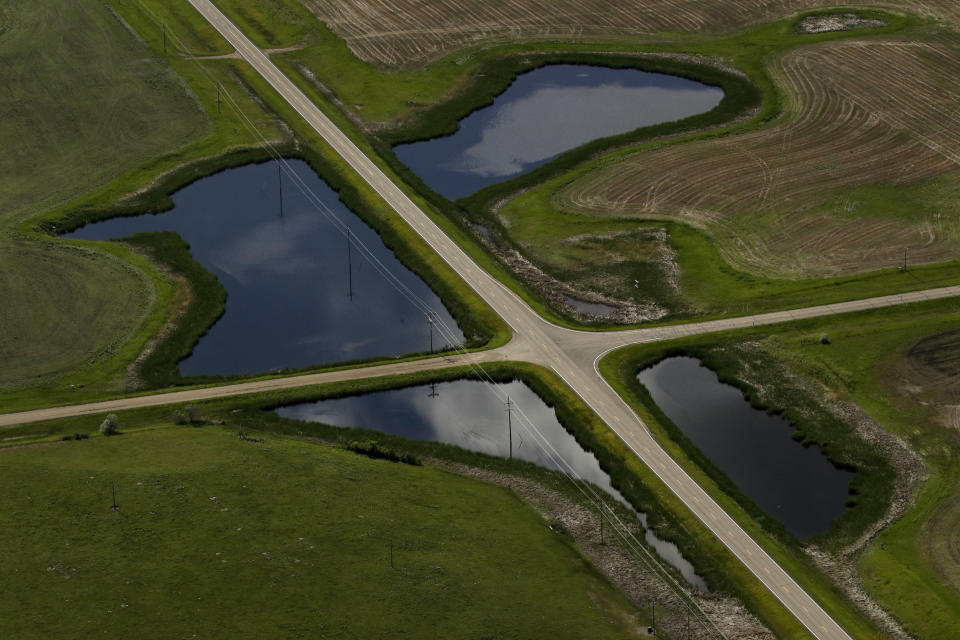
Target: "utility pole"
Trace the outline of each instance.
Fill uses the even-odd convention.
[[[218,114],[221,114],[221,88],[220,83],[217,83],[217,100]]]
[[[600,544],[603,545],[605,544],[604,539],[604,530],[603,523],[604,525],[603,510],[602,503],[601,505],[599,513],[600,537]]]
[[[431,384],[431,393],[428,394],[428,397],[433,398],[435,398],[439,396],[439,394],[436,390],[436,383],[434,382],[432,383]]]
[[[166,38],[166,27],[165,23],[162,24],[163,42],[163,51],[165,55],[167,53]]]
[[[508,432],[509,454],[509,459],[513,460],[512,459],[512,408],[513,404],[511,400],[508,395],[506,404],[507,408],[508,418]]]
[[[907,270],[907,249],[905,246],[904,251],[903,268],[903,272]]]
[[[429,326],[429,352],[432,353],[434,349],[433,346],[433,329],[434,323],[432,315],[432,312],[428,312],[426,316]]]
[[[119,508],[116,501],[116,485],[114,484],[113,483],[112,488],[113,503],[111,507],[112,510],[118,510]]]
[[[655,597],[651,603],[651,626],[656,630],[655,608],[656,604]]]
[[[392,537],[389,544],[390,560],[390,567],[394,569],[394,559],[393,548],[393,544]]]
[[[351,237],[351,230],[348,228],[346,233],[347,239],[348,267],[348,296],[351,301],[353,297],[352,280],[352,260]]]
[[[278,175],[279,197],[279,209],[281,219],[283,216],[283,203],[282,180],[282,165],[278,162]],[[218,86],[218,113],[219,111],[219,84]]]

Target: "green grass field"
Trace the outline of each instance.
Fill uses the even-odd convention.
[[[0,226],[0,299],[5,300],[0,335],[0,388],[33,383],[105,358],[140,328],[157,293],[141,265],[132,266],[111,253],[66,246],[15,233],[16,224],[104,184],[120,174],[205,134],[209,127],[190,90],[100,2],[83,0],[76,2],[11,2],[4,5],[4,29],[0,37],[0,82],[5,88],[0,100],[3,123],[0,132]]]
[[[431,468],[373,460],[338,449],[270,436],[262,443],[242,441],[223,428],[162,427],[113,437],[4,450],[0,516],[4,578],[0,593],[0,634],[9,637],[87,638],[93,636],[153,638],[190,637],[371,637],[624,638],[638,631],[631,606],[531,509],[507,491]],[[113,486],[120,509],[111,510]],[[389,566],[392,539],[395,567]]]

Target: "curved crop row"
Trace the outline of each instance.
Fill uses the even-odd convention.
[[[791,15],[804,10],[833,6],[858,6],[908,11],[960,24],[960,7],[951,0],[924,0],[908,3],[896,0],[713,0],[634,0],[627,2],[608,0],[439,0],[432,2],[417,0],[341,0],[337,2],[303,0],[314,13],[344,39],[358,58],[387,65],[421,63],[474,43],[536,37],[568,37],[580,35],[630,35],[672,32],[727,32]]]
[[[746,269],[796,276],[852,273],[897,265],[907,248],[911,263],[930,263],[955,259],[960,245],[960,209],[953,204],[960,195],[960,101],[960,56],[948,45],[911,42],[847,42],[796,51],[782,60],[776,73],[788,97],[783,115],[775,126],[746,134],[657,149],[587,173],[555,196],[564,207],[598,215],[679,219],[712,232],[728,260]]]

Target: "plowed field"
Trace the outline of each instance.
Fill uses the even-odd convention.
[[[673,218],[710,231],[728,261],[747,270],[795,277],[863,272],[898,265],[906,248],[910,264],[956,260],[960,244],[960,109],[960,56],[954,47],[944,44],[909,42],[846,42],[797,50],[780,61],[777,77],[787,96],[784,115],[772,126],[746,134],[665,147],[587,173],[557,194],[556,201],[567,209],[607,216]]]
[[[867,6],[909,11],[956,23],[960,21],[960,6],[949,0],[928,0],[908,3],[895,0],[868,2],[861,0],[725,0],[632,0],[626,3],[607,0],[442,0],[430,2],[419,0],[302,0],[314,13],[344,39],[359,59],[386,64],[422,63],[446,53],[475,43],[537,37],[565,37],[581,35],[638,35],[667,32],[714,33],[726,32],[783,17],[805,10],[833,6]]]

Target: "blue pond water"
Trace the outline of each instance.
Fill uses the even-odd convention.
[[[638,376],[658,406],[714,464],[730,478],[739,489],[801,540],[828,530],[833,520],[844,512],[852,473],[834,467],[817,446],[805,447],[793,439],[794,428],[782,417],[771,415],[750,406],[739,389],[720,382],[716,374],[692,357],[672,357],[640,372]]]
[[[505,457],[510,453],[510,437],[507,411],[502,398],[509,397],[513,405],[513,456],[551,469],[560,470],[593,483],[621,503],[630,506],[620,493],[612,487],[609,477],[592,453],[583,449],[558,420],[555,411],[544,403],[534,392],[521,382],[497,384],[468,380],[430,384],[293,405],[275,409],[280,416],[344,427],[364,427],[413,439],[453,444],[474,451]],[[707,585],[673,543],[659,539],[650,529],[645,530],[645,539],[666,562],[676,567],[692,586],[705,591]],[[646,516],[640,512],[637,517],[646,528]]]
[[[448,337],[434,330],[434,348],[463,341],[463,335],[441,301],[417,275],[405,268],[371,228],[342,204],[329,186],[303,161],[289,161],[292,171],[317,198],[351,230],[350,269],[346,234],[331,223],[294,184],[293,175],[283,175],[283,210],[281,216],[278,162],[272,162],[231,169],[200,180],[172,195],[176,207],[167,213],[113,219],[87,226],[68,236],[96,240],[125,237],[139,231],[176,230],[190,245],[193,257],[218,277],[228,291],[225,313],[179,367],[183,374],[242,374],[378,356],[390,356],[429,349],[430,330],[425,311],[409,301],[415,295],[435,314],[437,321],[452,329]],[[393,287],[361,253],[362,244],[401,285]],[[352,274],[352,298],[350,294],[350,270]]]
[[[472,113],[460,121],[460,130],[453,135],[394,147],[395,154],[434,190],[450,199],[460,198],[491,184],[516,176],[544,163],[564,152],[593,140],[623,133],[645,126],[677,120],[711,110],[724,97],[721,89],[678,77],[629,69],[614,69],[594,66],[557,64],[543,67],[519,75],[513,84],[490,105]]]

